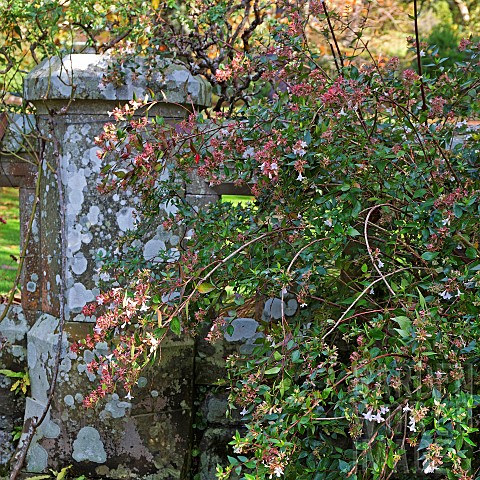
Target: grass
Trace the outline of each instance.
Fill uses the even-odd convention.
[[[222,195],[221,197],[221,201],[223,202],[227,202],[231,203],[235,206],[239,204],[244,204],[250,202],[254,200],[254,196],[233,195]]]
[[[0,296],[5,295],[9,292],[13,285],[17,269],[17,260],[19,256],[20,234],[19,204],[18,189],[14,188],[0,187],[0,218],[2,218],[7,222],[6,224],[0,223]]]

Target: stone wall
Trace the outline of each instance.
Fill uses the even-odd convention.
[[[27,454],[25,471],[32,474],[73,465],[73,470],[90,478],[188,478],[190,473],[194,384],[194,343],[192,339],[172,339],[162,349],[162,362],[139,380],[139,394],[132,399],[114,394],[97,410],[84,410],[82,399],[94,387],[94,376],[85,370],[94,353],[86,350],[80,359],[68,349],[69,343],[83,337],[91,331],[94,318],[82,315],[82,308],[99,293],[97,284],[106,246],[135,226],[135,199],[130,191],[102,196],[97,191],[101,165],[93,139],[109,119],[108,112],[136,96],[142,98],[151,91],[164,100],[149,112],[175,123],[183,119],[189,104],[202,108],[210,104],[210,87],[203,79],[193,77],[182,67],[168,65],[148,78],[139,74],[135,79],[126,70],[125,83],[117,88],[102,83],[103,76],[109,67],[108,58],[94,55],[73,55],[65,59],[54,58],[46,60],[29,74],[25,82],[24,97],[36,107],[36,127],[46,141],[39,145],[35,156],[40,159],[40,194],[26,255],[22,286],[22,306],[11,310],[0,326],[0,333],[6,342],[1,354],[1,368],[21,371],[28,366],[31,382],[30,394],[26,401],[24,421],[40,416],[46,405],[55,368],[55,360],[59,347],[61,359],[57,384],[47,417],[38,429]],[[22,119],[16,118],[0,155],[4,173],[3,184],[32,188],[32,171],[6,153],[21,145],[21,138],[13,132]],[[0,415],[3,445],[0,460],[6,466],[12,453],[12,445],[8,437],[24,406],[12,409],[15,398],[9,391],[11,380],[1,375]],[[162,248],[176,250],[180,238],[159,227],[143,248],[147,256]],[[200,206],[217,198],[203,188],[186,191],[187,200]],[[27,216],[34,199],[22,203],[22,215]],[[60,318],[63,312],[65,327],[63,338],[59,343]],[[99,343],[95,350],[106,354],[107,346]],[[59,300],[63,293],[64,311]]]

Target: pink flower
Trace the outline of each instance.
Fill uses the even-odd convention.
[[[464,38],[462,39],[461,40],[458,49],[463,52],[466,48],[472,44],[471,40]]]
[[[411,85],[420,78],[416,72],[414,70],[410,69],[406,69],[403,73],[402,77],[403,75],[404,84],[408,86]]]
[[[215,73],[215,77],[218,82],[221,83],[226,81],[230,79],[232,75],[232,71],[230,68],[226,67],[223,69],[217,69]]]

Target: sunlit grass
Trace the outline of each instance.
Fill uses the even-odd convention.
[[[236,195],[222,195],[221,199],[223,203],[224,202],[228,202],[231,203],[235,206],[239,204],[245,204],[254,200],[254,196]]]
[[[13,285],[17,269],[17,260],[19,256],[20,232],[19,207],[18,189],[12,188],[0,187],[0,217],[4,219],[7,223],[6,224],[0,223],[0,295],[4,295],[8,293]]]

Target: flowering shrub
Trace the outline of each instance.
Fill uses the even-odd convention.
[[[452,70],[435,69],[431,77],[410,69],[400,72],[397,58],[380,63],[342,56],[326,5],[319,1],[314,12],[327,25],[336,67],[327,66],[304,39],[305,17],[292,14],[291,21],[272,28],[272,44],[253,53],[232,57],[215,76],[221,82],[252,74],[241,65],[263,65],[255,101],[228,112],[194,112],[178,127],[143,113],[150,100],[135,100],[113,113],[114,120],[96,140],[105,163],[103,189],[131,186],[142,198],[137,229],[122,239],[107,265],[122,286],[108,290],[83,312],[98,315],[94,333],[84,343],[91,348],[96,341],[111,341],[112,354],[95,359],[89,368],[102,374],[101,386],[84,401],[90,407],[121,384],[130,397],[140,370],[156,353],[167,333],[187,336],[208,324],[210,342],[232,331],[231,320],[262,310],[266,299],[278,297],[283,308],[280,320],[261,320],[262,337],[251,354],[229,357],[228,368],[232,389],[231,409],[240,408],[247,428],[232,439],[233,454],[226,468],[218,467],[218,478],[228,478],[233,472],[245,479],[282,477],[300,479],[374,478],[417,478],[435,472],[458,479],[480,478],[477,458],[478,356],[480,297],[479,218],[480,214],[479,133],[467,122],[478,114],[479,45],[469,39],[461,44],[466,60]],[[188,181],[194,171],[213,187],[226,182],[250,189],[255,201],[241,207],[218,203],[198,212],[178,195],[180,182]],[[179,249],[169,249],[153,260],[145,260],[135,245],[148,236],[162,211],[164,231],[174,231],[183,237]],[[293,300],[300,306],[294,317],[285,316],[286,303]],[[419,38],[411,42],[421,64]]]

